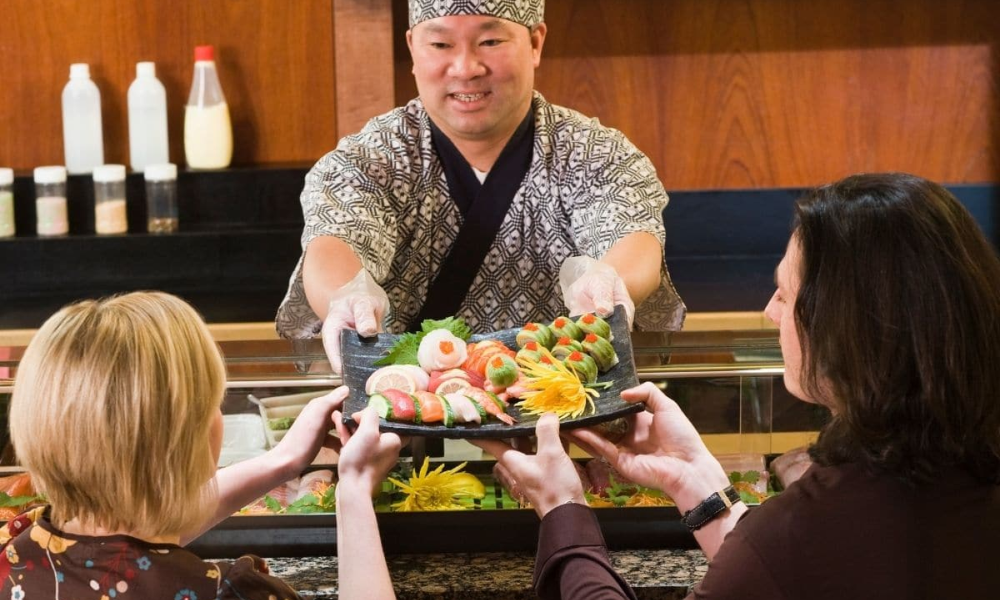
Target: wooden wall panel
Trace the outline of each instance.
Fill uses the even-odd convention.
[[[547,2],[548,36],[535,86],[551,101],[569,106],[622,130],[651,157],[668,189],[722,189],[813,185],[859,171],[904,170],[949,183],[1000,182],[1000,3],[992,0],[563,0]],[[396,23],[396,100],[401,103],[415,94],[406,47],[398,42],[406,23]],[[396,0],[394,10],[405,17],[405,0]]]
[[[332,0],[253,0],[146,0],[139,2],[116,0],[3,0],[4,32],[0,39],[0,164],[22,169],[63,162],[60,96],[72,62],[90,62],[93,77],[101,90],[106,162],[128,162],[126,90],[135,76],[135,62],[151,59],[157,63],[157,74],[167,90],[171,160],[183,164],[183,109],[192,82],[194,45],[213,44],[234,127],[234,165],[313,161],[336,145],[336,126]]]
[[[336,58],[337,124],[338,138],[356,132],[373,116],[391,110],[394,106],[392,20],[393,16],[389,0],[334,0],[334,34]]]

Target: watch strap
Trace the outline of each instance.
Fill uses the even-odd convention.
[[[699,529],[718,515],[727,510],[734,504],[741,501],[739,492],[731,485],[718,492],[713,493],[694,508],[684,513],[680,521],[692,532]]]

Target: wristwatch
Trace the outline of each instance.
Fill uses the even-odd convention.
[[[692,532],[699,529],[721,513],[728,509],[734,504],[742,501],[738,492],[731,485],[720,491],[713,493],[694,508],[684,513],[680,521]]]

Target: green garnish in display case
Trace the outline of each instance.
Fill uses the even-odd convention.
[[[742,472],[734,471],[728,474],[730,482],[737,491],[745,504],[750,505],[757,505],[765,501],[776,494],[768,481],[767,491],[762,493],[756,487],[760,480],[760,473],[757,471],[750,471]]]
[[[283,417],[281,418],[276,418],[268,420],[268,426],[271,430],[276,431],[289,430],[295,421],[295,417]]]
[[[19,509],[30,504],[43,504],[47,502],[47,500],[44,495],[15,496],[12,497],[5,492],[0,491],[0,508],[14,508]]]

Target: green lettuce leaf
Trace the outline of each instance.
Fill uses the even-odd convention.
[[[463,319],[455,317],[449,317],[442,320],[424,320],[421,325],[422,332],[425,334],[437,329],[447,329],[454,335],[466,342],[472,334],[471,330],[465,323]]]
[[[420,341],[425,333],[405,333],[401,335],[390,349],[387,355],[375,362],[375,366],[401,365],[405,364],[418,365],[417,354]]]
[[[267,494],[264,499],[264,503],[267,509],[275,513],[279,513],[283,510],[281,504],[274,498]]]
[[[4,492],[0,492],[0,507],[7,508],[19,508],[34,502],[43,500],[43,497],[38,495],[30,496],[15,496],[13,497]]]

